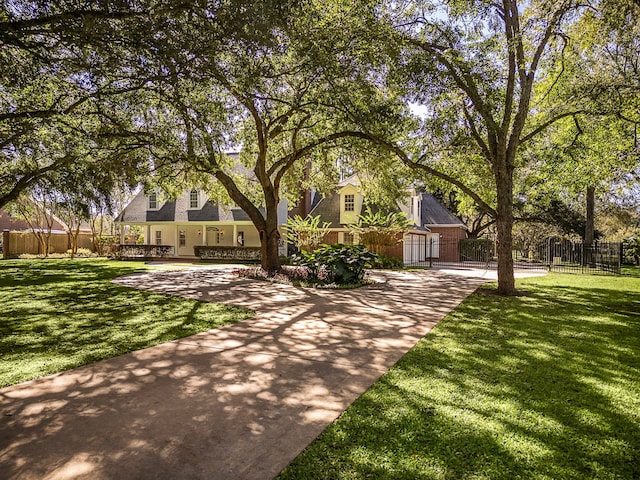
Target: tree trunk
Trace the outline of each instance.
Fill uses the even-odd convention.
[[[231,198],[249,217],[259,233],[261,248],[261,265],[263,269],[271,274],[281,271],[281,265],[279,255],[279,244],[280,234],[278,230],[278,200],[276,192],[268,179],[263,176],[257,175],[261,182],[264,194],[266,217],[261,213],[260,209],[251,202],[238,188],[233,179],[221,170],[217,170],[215,174],[216,179],[219,180],[228,193]]]
[[[39,232],[40,233],[35,233],[35,235],[38,241],[39,250],[39,254],[46,256],[48,256],[48,250],[46,240],[43,233]]]
[[[67,251],[71,251],[71,258],[75,257],[74,256],[73,254],[75,253],[73,249],[73,234],[71,229],[70,228],[67,232]]]
[[[497,216],[496,220],[497,240],[498,274],[498,293],[502,295],[515,295],[516,293],[513,266],[512,247],[513,207],[512,201],[513,197],[513,178],[507,167],[502,166],[496,169],[497,205]]]
[[[592,187],[588,187],[586,191],[586,217],[585,234],[584,241],[585,245],[589,246],[593,245],[595,228],[594,227],[594,215],[595,193],[595,189]]]
[[[282,270],[279,253],[279,248],[280,232],[278,231],[277,204],[274,202],[268,202],[273,204],[268,206],[266,214],[265,229],[259,230],[261,246],[261,267],[270,274],[276,273]]]
[[[595,234],[594,219],[595,191],[595,187],[587,187],[586,194],[586,216],[585,229],[584,244],[583,261],[584,265],[589,265],[593,264],[594,253],[593,248],[594,238]]]
[[[279,256],[279,243],[280,235],[277,229],[270,232],[266,230],[260,231],[261,251],[261,267],[270,274],[276,273],[281,270],[281,264]]]

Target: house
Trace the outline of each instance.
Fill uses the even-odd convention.
[[[403,234],[401,241],[394,247],[388,247],[384,254],[402,259],[405,264],[415,264],[432,259],[443,261],[459,261],[458,242],[466,237],[466,225],[442,205],[433,195],[413,190],[407,192],[407,196],[396,203],[395,211],[404,213],[413,226]],[[354,237],[349,226],[356,223],[360,214],[366,210],[368,204],[362,192],[360,180],[354,175],[340,182],[337,190],[325,197],[315,201],[309,215],[320,216],[320,223],[327,223],[329,230],[325,237],[325,243],[333,243],[350,244],[359,243],[359,239]],[[369,203],[373,211],[378,207]]]
[[[260,241],[258,232],[246,213],[237,207],[220,205],[207,197],[205,192],[195,187],[182,192],[176,199],[166,197],[158,190],[140,193],[130,202],[115,220],[121,227],[120,255],[130,257],[165,257],[240,260],[260,260]],[[430,258],[451,261],[458,261],[458,241],[466,236],[466,226],[431,195],[413,191],[396,205],[397,211],[405,213],[414,226],[403,234],[402,242],[385,250],[385,254],[401,259],[407,264],[423,262]],[[283,229],[286,224],[288,213],[320,215],[321,221],[329,223],[329,232],[325,237],[325,243],[353,244],[360,241],[350,233],[349,225],[356,223],[367,205],[357,177],[353,176],[340,183],[336,192],[323,198],[311,192],[303,192],[302,199],[296,210],[288,211],[287,201],[283,200],[278,207],[278,223]],[[125,230],[138,227],[142,232],[142,244],[125,243]],[[283,241],[280,254],[286,254],[287,247]],[[445,249],[445,244],[453,247]]]
[[[158,190],[147,192],[142,191],[128,204],[115,220],[122,227],[138,227],[142,229],[143,245],[126,244],[124,237],[125,228],[121,228],[121,242],[120,253],[125,256],[162,257],[197,257],[211,259],[231,259],[258,260],[260,256],[260,241],[258,232],[246,213],[236,206],[223,206],[208,198],[205,192],[194,187],[185,191],[175,199],[168,198]],[[279,224],[285,224],[287,216],[287,203],[283,199],[278,208],[278,216]]]

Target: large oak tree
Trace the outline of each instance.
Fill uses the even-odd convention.
[[[283,198],[294,199],[309,172],[331,171],[332,151],[346,146],[345,141],[358,133],[358,126],[347,112],[341,99],[367,98],[372,104],[374,87],[367,77],[368,71],[360,72],[349,55],[353,50],[353,41],[342,32],[334,38],[332,47],[326,50],[326,29],[318,26],[336,29],[351,23],[358,10],[338,8],[328,13],[325,4],[309,2],[302,8],[279,1],[264,0],[250,5],[239,2],[221,3],[215,15],[195,6],[179,18],[168,19],[149,40],[143,58],[156,72],[157,79],[148,89],[140,106],[142,119],[153,138],[154,169],[161,183],[168,185],[177,174],[181,180],[205,183],[211,178],[223,187],[225,197],[245,211],[259,232],[262,252],[262,268],[271,272],[281,269],[279,255],[278,205]],[[216,195],[215,186],[210,184],[210,194]],[[234,151],[240,152],[239,157],[227,155]],[[369,40],[361,41],[373,48]]]
[[[488,1],[475,0],[462,2],[390,2],[382,17],[403,47],[397,61],[400,76],[410,100],[427,106],[422,137],[416,136],[413,151],[398,143],[392,146],[404,162],[413,168],[448,181],[472,198],[481,208],[495,219],[498,245],[498,291],[504,294],[515,294],[512,252],[512,228],[514,220],[514,176],[523,163],[520,154],[525,146],[556,122],[581,110],[580,104],[570,102],[542,110],[542,105],[533,103],[536,84],[555,72],[553,66],[562,62],[568,37],[567,30],[583,13],[585,7],[578,2],[570,1],[521,3],[516,0]],[[470,170],[490,180],[494,198],[483,198],[465,177],[440,167],[452,159],[470,165]]]

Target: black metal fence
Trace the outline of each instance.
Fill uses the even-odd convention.
[[[621,243],[601,242],[595,242],[591,245],[587,245],[581,242],[575,242],[565,239],[555,239],[551,238],[535,248],[534,257],[545,264],[549,270],[567,272],[591,273],[620,274],[622,253]]]
[[[549,239],[541,245],[519,246],[513,250],[514,268],[521,270],[531,270],[588,273],[620,274],[621,254],[621,243],[596,242],[590,246],[564,239]],[[497,269],[496,241],[487,238],[471,239],[453,239],[433,238],[425,239],[416,236],[405,238],[404,253],[405,264],[412,266],[443,267],[458,267],[492,269]]]

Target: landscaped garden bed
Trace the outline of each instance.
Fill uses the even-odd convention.
[[[268,272],[259,267],[239,269],[235,271],[237,276],[301,286],[320,288],[356,288],[371,282],[366,279],[366,267],[372,265],[378,257],[361,245],[324,245],[312,251],[302,251],[293,257],[292,261],[296,266],[284,266],[279,272]]]

